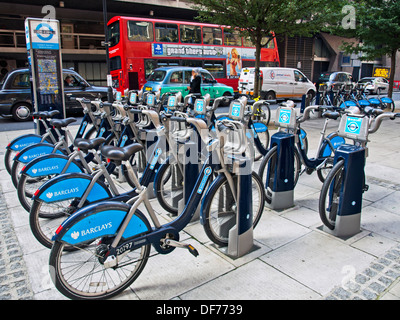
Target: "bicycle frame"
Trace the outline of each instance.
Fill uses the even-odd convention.
[[[133,204],[132,206],[126,205],[121,207],[123,214],[111,214],[107,210],[99,212],[99,205],[102,210],[108,206],[116,204],[116,201],[108,201],[95,205],[91,205],[77,212],[64,221],[58,229],[53,239],[55,241],[63,241],[73,245],[78,245],[84,242],[89,242],[94,239],[88,234],[82,237],[75,238],[76,233],[85,230],[87,223],[91,223],[98,218],[108,217],[109,222],[113,226],[117,226],[115,230],[115,238],[111,247],[109,256],[117,257],[117,252],[120,254],[127,250],[133,250],[147,244],[152,244],[157,251],[161,253],[169,253],[174,248],[165,244],[165,240],[169,238],[176,241],[179,240],[179,233],[191,220],[206,189],[205,187],[212,174],[219,165],[212,160],[216,157],[212,150],[210,151],[207,159],[204,163],[196,182],[195,186],[183,211],[176,219],[164,225],[160,224],[147,198],[147,188],[140,185],[139,194],[128,202]],[[152,228],[147,220],[137,209],[141,203],[144,203],[146,208],[155,227]],[[102,235],[109,235],[110,230],[105,229],[95,234],[96,238]],[[131,174],[134,170],[127,161],[126,166]],[[129,240],[119,243],[122,238]],[[114,263],[117,264],[117,259],[113,259]],[[99,217],[95,216],[99,213]]]

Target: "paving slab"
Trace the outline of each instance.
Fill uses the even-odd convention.
[[[331,290],[333,286],[341,282],[343,278],[343,271],[347,266],[351,266],[357,271],[363,270],[376,258],[372,255],[351,247],[329,236],[313,231],[277,250],[264,255],[260,259],[288,276],[293,278],[302,284],[313,290],[321,295],[325,295]]]

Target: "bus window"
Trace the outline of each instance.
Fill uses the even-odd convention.
[[[158,60],[157,67],[176,66],[179,66],[179,60],[168,60],[164,59],[162,60]]]
[[[150,74],[157,68],[157,61],[155,60],[144,60],[145,74],[145,75],[146,80]]]
[[[201,27],[199,26],[185,25],[180,25],[180,41],[183,43],[196,43],[200,44],[201,42]]]
[[[218,45],[222,45],[222,32],[221,28],[205,27],[203,27],[203,44],[209,44]]]
[[[246,47],[254,47],[254,45],[251,40],[250,37],[243,37],[243,46]]]
[[[128,39],[131,41],[153,41],[154,38],[153,33],[153,24],[149,22],[135,21],[127,21],[128,33]]]
[[[272,38],[267,45],[268,46],[264,46],[264,48],[273,49],[275,48],[274,39]],[[263,37],[261,42],[262,44],[267,43],[267,42],[269,39],[269,37]]]
[[[208,70],[212,75],[215,78],[225,78],[226,75],[224,65],[224,61],[214,61],[206,60],[204,63],[204,69]]]
[[[111,71],[116,70],[117,70],[121,69],[122,65],[121,62],[121,58],[120,56],[116,56],[111,58],[110,59],[110,69]]]
[[[230,29],[231,28],[224,28],[224,43],[225,45],[234,46],[241,46],[241,38],[239,34],[239,31]]]
[[[155,22],[156,40],[156,41],[163,42],[178,42],[178,28],[176,24],[156,23]]]
[[[199,68],[202,67],[202,60],[181,60],[181,64],[182,66],[186,66],[195,68],[195,67]]]
[[[108,26],[108,35],[110,46],[111,47],[112,47],[119,43],[120,37],[120,28],[119,21],[117,21]]]

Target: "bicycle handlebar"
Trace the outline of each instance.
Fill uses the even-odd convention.
[[[392,119],[393,121],[396,117],[400,117],[400,113],[395,113],[389,112],[391,113],[385,113],[381,114],[375,118],[375,121],[373,122],[373,126],[368,129],[368,133],[374,133],[378,130],[383,119],[388,118]]]

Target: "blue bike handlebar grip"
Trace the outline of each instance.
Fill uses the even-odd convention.
[[[186,122],[186,118],[182,117],[176,117],[174,116],[170,118],[170,120],[180,122]]]

